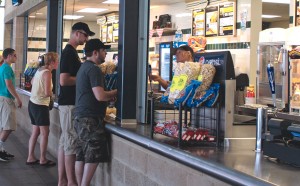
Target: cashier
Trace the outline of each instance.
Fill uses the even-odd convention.
[[[185,45],[178,47],[175,54],[176,56],[176,61],[178,62],[182,62],[182,63],[186,62],[190,61],[188,62],[194,61],[194,53],[192,48],[187,45]],[[159,75],[155,75],[149,74],[150,80],[157,81],[165,90],[168,87],[170,82],[161,78]]]

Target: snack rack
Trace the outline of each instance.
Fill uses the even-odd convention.
[[[215,106],[211,108],[207,107],[188,108],[184,106],[179,105],[178,109],[173,105],[157,103],[152,97],[151,100],[151,117],[150,121],[151,127],[151,138],[153,139],[155,134],[162,135],[173,138],[178,140],[178,146],[189,145],[217,146],[219,146],[222,138],[220,134],[220,107],[218,101]],[[160,131],[158,125],[163,122],[167,126],[172,126],[164,128]]]

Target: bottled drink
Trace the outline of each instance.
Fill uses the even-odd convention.
[[[178,28],[176,32],[175,33],[175,42],[179,42],[183,41],[183,35],[181,29]]]

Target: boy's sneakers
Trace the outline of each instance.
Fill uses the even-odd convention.
[[[14,155],[7,152],[7,151],[4,150],[1,152],[5,154],[7,158],[14,158],[15,156]]]
[[[0,151],[0,161],[6,161],[10,160],[7,156],[5,152],[4,151]]]

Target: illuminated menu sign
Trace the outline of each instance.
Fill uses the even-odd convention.
[[[220,36],[229,35],[233,35],[234,25],[234,3],[229,3],[225,4],[219,5],[219,34]]]
[[[206,8],[206,24],[205,35],[208,36],[217,36],[218,34],[218,6],[211,6]]]
[[[195,36],[204,36],[205,34],[205,12],[202,8],[202,10],[193,10],[193,30],[192,35]]]

